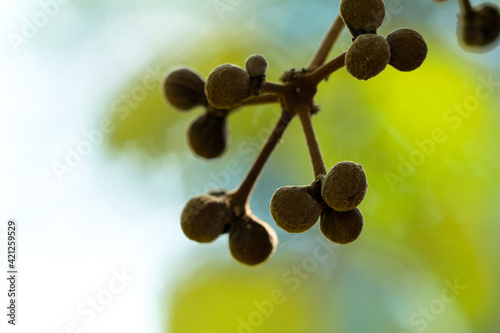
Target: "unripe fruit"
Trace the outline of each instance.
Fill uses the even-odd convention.
[[[278,240],[275,231],[266,223],[260,220],[256,217],[250,214],[243,216],[240,220],[235,221],[229,235],[229,245],[232,256],[237,260],[246,265],[256,265],[264,261],[271,256],[277,246]]]
[[[271,215],[278,226],[284,230],[291,233],[300,233],[306,231],[314,225],[318,219],[321,213],[321,208],[318,202],[311,197],[311,186],[286,186],[278,189],[274,192],[270,205]]]
[[[189,239],[202,243],[206,243],[214,241],[218,236],[224,232],[227,227],[231,216],[231,212],[224,197],[216,197],[211,195],[203,194],[191,198],[187,203],[181,215],[181,226],[184,233]]]
[[[246,69],[250,76],[251,77],[260,77],[264,76],[267,68],[267,62],[265,58],[261,55],[256,54],[249,57],[246,61],[245,65]]]
[[[243,100],[251,96],[251,91],[249,81],[249,74],[241,68],[230,64],[226,64],[215,68],[209,75],[205,87],[206,96],[210,104],[216,108],[221,109],[229,109],[238,106],[241,102]]]
[[[478,47],[485,46],[494,42],[498,37],[500,33],[500,13],[498,7],[489,3],[486,3],[472,8],[474,12],[470,15],[466,14],[458,16],[457,35],[458,36],[460,45],[467,50],[472,50],[467,47]]]
[[[391,65],[395,68],[401,71],[411,71],[421,66],[426,57],[428,49],[424,38],[415,30],[407,28],[400,28],[389,34],[386,39],[390,46],[391,56],[389,63]]]
[[[345,24],[350,31],[354,38],[356,38],[360,35],[366,33],[375,33],[377,29],[381,26],[385,17],[385,7],[382,0],[342,0],[340,3],[340,14]]]
[[[364,197],[365,197],[368,185],[365,172],[363,170],[362,166],[353,162],[345,161],[336,164],[322,180],[321,195],[326,204],[333,209],[340,212],[351,210],[360,204]]]
[[[166,100],[176,108],[182,111],[187,111],[199,105],[207,105],[208,102],[205,96],[204,87],[205,83],[197,74],[190,70],[185,68],[172,71],[165,79],[163,85],[163,93]]]
[[[193,152],[199,156],[209,159],[215,158],[220,156],[224,153],[227,143],[226,116],[221,116],[214,113],[206,113],[196,119],[190,126],[188,133],[188,141]]]
[[[346,70],[354,77],[360,80],[367,80],[377,75],[385,69],[391,58],[390,47],[385,38],[381,36],[373,34],[363,34],[356,39],[347,51],[345,60]]]
[[[333,242],[340,244],[347,244],[357,239],[363,228],[363,216],[361,212],[358,208],[345,212],[338,212],[332,209],[324,210],[321,215],[320,224],[320,230],[327,238]]]

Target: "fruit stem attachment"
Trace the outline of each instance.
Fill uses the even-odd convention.
[[[458,0],[458,2],[462,16],[469,16],[473,14],[473,10],[471,5],[470,0]]]
[[[337,16],[318,49],[315,54],[308,67],[308,70],[313,71],[322,65],[323,65],[330,51],[333,47],[335,43],[342,31],[345,25],[340,15]]]
[[[247,210],[251,194],[266,163],[276,146],[279,142],[283,134],[294,115],[283,109],[280,118],[274,128],[258,155],[251,168],[248,172],[245,178],[239,187],[235,190],[229,193],[229,200],[234,211],[237,216],[243,215]]]
[[[315,133],[312,123],[311,115],[311,111],[307,104],[300,104],[295,109],[300,119],[305,136],[312,164],[315,179],[317,180],[323,177],[327,173],[326,169]]]
[[[318,68],[311,73],[307,74],[306,78],[311,82],[311,84],[315,85],[319,84],[322,80],[326,79],[329,75],[341,68],[345,66],[346,51],[338,56],[327,63]]]

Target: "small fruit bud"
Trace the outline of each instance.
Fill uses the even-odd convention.
[[[358,37],[349,48],[346,54],[346,70],[354,77],[360,80],[367,80],[377,75],[385,69],[391,58],[390,47],[385,38],[381,36],[373,34],[363,34]]]
[[[260,77],[264,76],[267,68],[267,62],[265,58],[261,55],[256,54],[249,57],[246,61],[245,65],[246,69],[250,76],[251,77]]]
[[[321,208],[318,202],[313,199],[310,194],[311,188],[310,186],[287,186],[277,189],[274,193],[270,205],[271,215],[278,226],[284,230],[291,233],[300,233],[306,231],[314,225],[318,219],[321,213]]]
[[[216,68],[209,74],[205,88],[206,95],[210,104],[216,108],[223,109],[229,109],[238,106],[241,102],[243,100],[251,96],[251,92],[249,80],[249,74],[241,68],[230,64],[225,64]]]
[[[337,211],[348,211],[358,206],[366,195],[368,185],[365,172],[360,164],[348,161],[344,161],[336,164],[322,180],[321,191],[321,195],[326,204],[333,209]]]
[[[401,71],[411,71],[421,66],[426,57],[428,49],[424,38],[415,30],[407,28],[401,28],[394,31],[387,36],[387,42],[390,44],[391,56],[389,63],[391,65],[395,68]]]
[[[340,244],[347,244],[357,239],[361,232],[364,224],[363,220],[363,216],[361,212],[358,208],[345,212],[338,212],[332,209],[327,209],[322,212],[320,222],[320,231],[331,241]]]
[[[204,82],[197,74],[190,70],[185,68],[172,71],[165,79],[163,85],[163,93],[166,100],[176,108],[182,111],[186,111],[200,105],[207,105],[208,102],[205,96],[204,87]]]
[[[340,14],[345,24],[350,31],[353,37],[356,38],[360,35],[367,33],[375,33],[377,29],[381,26],[385,17],[385,7],[382,0],[341,0],[340,5]]]
[[[226,116],[221,116],[214,113],[207,113],[200,116],[190,125],[188,133],[188,141],[192,150],[197,155],[209,159],[217,158],[223,154],[226,148],[227,144]]]
[[[457,34],[461,47],[469,51],[479,51],[484,50],[481,47],[489,45],[496,41],[500,33],[500,12],[498,7],[490,3],[486,3],[472,8],[472,14],[467,13],[458,16]]]
[[[187,203],[181,215],[181,226],[184,233],[189,239],[202,243],[206,243],[214,241],[227,227],[231,214],[231,212],[224,197],[216,197],[211,195],[203,194],[191,198]]]
[[[271,256],[277,246],[278,240],[275,231],[266,223],[254,216],[249,214],[244,216],[240,220],[235,221],[229,235],[229,245],[232,256],[237,260],[244,264],[252,266],[261,263]]]

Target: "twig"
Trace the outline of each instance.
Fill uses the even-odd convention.
[[[310,107],[306,104],[302,104],[297,106],[296,111],[300,119],[302,126],[306,139],[309,152],[314,172],[314,176],[316,180],[327,174],[326,173],[326,169],[316,137],[313,127],[311,117]]]
[[[262,148],[248,173],[238,189],[229,194],[229,199],[232,205],[234,211],[237,216],[244,214],[248,205],[249,199],[254,188],[266,163],[276,146],[279,142],[283,134],[294,115],[283,109],[281,116],[272,132],[268,138],[265,144]]]
[[[324,64],[325,61],[330,51],[333,47],[335,43],[342,31],[345,25],[340,15],[338,15],[327,33],[307,69],[312,71]]]
[[[473,14],[474,12],[471,5],[470,0],[458,0],[458,2],[462,16],[469,16]]]
[[[308,74],[307,77],[312,84],[316,85],[326,78],[331,74],[341,68],[345,66],[345,58],[346,54],[345,52],[333,59],[329,62],[316,69],[314,72]]]
[[[290,93],[290,87],[279,84],[277,84],[269,82],[264,82],[260,90],[261,95],[262,94],[272,94],[282,96],[284,96]]]
[[[255,96],[249,99],[242,102],[240,106],[253,105],[261,104],[274,103],[278,101],[279,97],[275,95],[262,95],[260,96]]]

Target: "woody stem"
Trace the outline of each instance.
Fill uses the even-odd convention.
[[[283,109],[281,116],[269,137],[259,153],[251,168],[248,172],[245,178],[239,187],[229,195],[231,203],[236,215],[243,215],[248,205],[251,194],[257,182],[266,163],[276,146],[279,142],[283,134],[294,115]]]
[[[312,164],[315,179],[318,179],[326,175],[326,169],[315,133],[312,123],[310,108],[305,104],[297,106],[296,111],[300,119],[305,136]]]
[[[335,43],[342,31],[344,27],[344,22],[338,14],[332,25],[327,33],[308,67],[308,69],[312,71],[324,64],[325,61],[330,51],[333,47]]]

